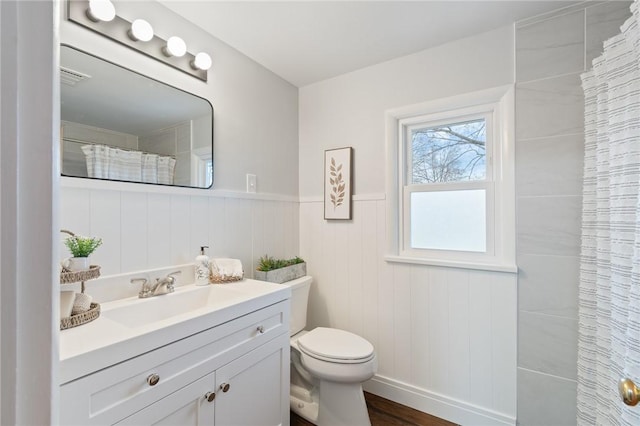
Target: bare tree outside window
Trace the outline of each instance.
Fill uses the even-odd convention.
[[[412,163],[411,179],[413,184],[447,182],[471,180],[483,180],[486,176],[486,123],[484,119],[412,130],[411,141]]]

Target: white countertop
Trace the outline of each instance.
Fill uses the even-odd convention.
[[[174,293],[153,297],[148,299],[128,298],[102,304],[100,317],[90,323],[60,331],[60,372],[59,383],[63,384],[83,376],[147,352],[180,339],[194,334],[287,299],[291,297],[290,286],[246,279],[238,282],[223,284],[212,284],[212,286],[221,286],[238,291],[239,296],[227,302],[222,301],[213,307],[203,307],[146,324],[124,324],[109,318],[109,311],[132,305],[141,304],[156,298],[168,298],[162,302],[170,302],[174,296],[184,292],[201,291],[202,287],[191,285],[177,287]]]

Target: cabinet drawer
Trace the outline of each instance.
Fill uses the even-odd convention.
[[[214,372],[150,405],[121,421],[116,424],[120,426],[161,425],[179,425],[183,426],[194,425],[213,425],[215,421],[214,400],[209,401],[208,396],[213,389],[214,382]]]
[[[112,424],[138,411],[165,396],[193,382],[208,373],[266,342],[288,331],[289,317],[289,301],[284,301],[246,315],[154,350],[66,384],[61,387],[61,424]],[[151,378],[158,379],[156,384]]]

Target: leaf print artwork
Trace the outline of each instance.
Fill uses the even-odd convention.
[[[332,157],[330,161],[330,175],[329,182],[331,186],[330,198],[332,205],[333,203],[334,210],[339,206],[343,204],[345,196],[345,191],[346,185],[343,179],[342,169],[343,165],[341,164],[336,165],[335,158]]]
[[[352,210],[351,205],[352,189],[351,185],[352,179],[352,147],[325,150],[324,159],[324,220],[351,220]]]

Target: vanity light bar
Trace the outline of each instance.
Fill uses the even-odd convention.
[[[163,53],[168,56],[182,57],[186,52],[186,44],[181,38],[176,36],[172,36],[167,40],[166,45],[163,49]]]
[[[194,61],[192,61],[191,66],[197,69],[206,70],[207,70],[211,67],[212,63],[211,57],[206,53],[202,52],[201,52],[197,54],[196,55]]]
[[[146,21],[142,19],[137,19],[132,22],[131,27],[127,34],[134,41],[138,41],[147,42],[153,39],[154,33],[152,26]]]
[[[188,74],[206,82],[208,73],[204,66],[201,68],[197,67],[203,63],[198,59],[198,55],[194,55],[186,51],[186,46],[183,40],[178,38],[181,44],[175,53],[167,46],[167,41],[154,34],[150,24],[144,21],[149,27],[151,33],[148,41],[142,41],[143,39],[132,30],[132,24],[116,14],[111,21],[106,22],[100,20],[94,21],[88,12],[90,5],[90,0],[68,0],[67,19],[73,22],[107,37]],[[208,61],[204,61],[205,65],[211,66],[211,58],[205,54]],[[181,52],[183,46],[185,52],[180,56],[176,54]]]
[[[110,0],[89,0],[89,6],[86,10],[86,14],[89,19],[94,22],[99,22],[101,21],[108,22],[114,19],[115,15],[115,8],[113,4]]]

